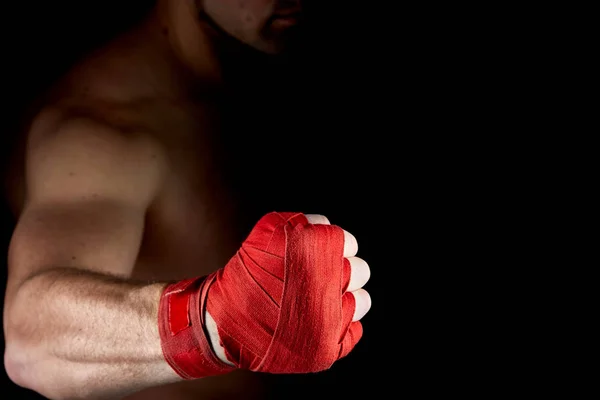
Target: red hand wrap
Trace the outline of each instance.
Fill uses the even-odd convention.
[[[159,308],[159,330],[164,357],[171,367],[184,379],[191,379],[227,373],[235,369],[218,359],[211,348],[205,328],[204,314],[207,289],[214,278],[214,274],[206,277],[184,280],[166,287],[161,297]]]
[[[273,373],[296,373],[315,372],[327,369],[337,360],[347,355],[362,336],[362,324],[352,321],[355,305],[353,294],[346,293],[350,275],[350,264],[343,256],[344,236],[341,228],[330,225],[311,225],[302,213],[269,213],[259,221],[234,257],[229,262],[226,267],[207,277],[185,281],[167,287],[161,301],[159,315],[160,331],[165,357],[174,370],[187,379],[229,372],[233,368],[216,359],[205,334],[204,309],[208,311],[216,322],[222,345],[225,349],[228,360],[240,368]]]
[[[309,224],[305,216],[297,213],[270,213],[260,220],[226,268],[219,270],[210,290],[207,309],[216,322],[221,340],[229,361],[241,368],[272,373],[294,373],[315,372],[327,369],[338,359],[348,354],[362,336],[362,325],[358,322],[351,322],[355,306],[353,294],[345,293],[350,277],[349,261],[343,257],[344,237],[342,229],[336,226]]]

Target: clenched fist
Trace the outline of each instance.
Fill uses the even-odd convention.
[[[187,378],[224,373],[234,368],[273,373],[304,373],[321,371],[329,368],[334,362],[348,354],[360,339],[363,332],[360,320],[370,308],[370,297],[362,287],[369,278],[370,272],[367,263],[356,256],[358,248],[357,242],[353,235],[330,223],[325,216],[273,212],[265,216],[257,223],[240,248],[225,267],[207,277],[176,284],[165,290],[162,310],[176,318],[167,318],[168,328],[163,330],[165,356],[173,368]],[[181,304],[185,304],[194,316],[186,319]],[[172,339],[181,334],[179,341]]]

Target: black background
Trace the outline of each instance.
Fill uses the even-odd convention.
[[[272,397],[337,395],[341,398],[358,399],[365,395],[423,398],[433,395],[479,396],[483,393],[505,393],[525,379],[523,364],[505,369],[516,328],[498,323],[505,317],[492,294],[505,273],[508,249],[523,245],[519,240],[499,234],[509,222],[516,197],[502,189],[508,184],[499,177],[498,152],[510,108],[502,98],[506,75],[496,73],[499,60],[483,48],[493,46],[485,40],[473,40],[479,33],[445,19],[456,10],[401,5],[396,12],[382,6],[313,1],[307,5],[307,36],[300,53],[276,60],[248,53],[238,73],[249,78],[248,90],[279,92],[256,110],[243,109],[228,133],[232,146],[232,172],[243,166],[248,175],[237,176],[241,195],[253,200],[245,217],[250,221],[270,210],[295,210],[323,214],[358,238],[361,256],[371,265],[372,276],[367,286],[374,306],[363,320],[364,337],[351,354],[328,371],[317,375],[281,376],[272,378]],[[14,2],[1,6],[3,53],[2,157],[9,154],[12,136],[28,103],[81,56],[127,27],[148,10],[152,2],[144,0],[89,2],[65,1]],[[290,150],[275,160],[253,156],[255,150],[268,148],[269,143],[285,144]],[[2,373],[2,384],[13,398],[27,398],[28,391],[20,390]],[[263,130],[249,135],[243,121],[265,118]],[[6,249],[13,222],[4,209],[2,231]],[[266,171],[278,184],[251,178],[254,171]]]

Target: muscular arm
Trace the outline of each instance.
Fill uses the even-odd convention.
[[[164,175],[164,163],[159,147],[143,135],[115,132],[88,120],[66,122],[55,132],[32,138],[27,151],[27,201],[12,237],[9,252],[9,276],[5,298],[4,327],[6,337],[5,368],[14,382],[51,398],[115,398],[144,388],[180,380],[163,358],[157,326],[157,307],[164,283],[137,283],[129,280],[141,242],[146,210],[155,196]]]
[[[36,391],[52,399],[71,398],[97,399],[106,398],[116,398],[145,388],[180,380],[166,363],[162,355],[156,321],[158,300],[163,285],[138,285],[114,279],[104,275],[72,268],[58,268],[45,271],[26,281],[19,289],[13,300],[10,315],[7,319],[7,350],[5,356],[5,364],[9,376],[18,384]]]
[[[341,286],[329,285],[328,300],[312,302],[310,296],[290,295],[297,299],[305,298],[299,306],[313,311],[316,316],[306,315],[297,325],[305,330],[275,329],[283,310],[286,318],[291,315],[296,302],[277,297],[283,304],[279,307],[269,291],[255,291],[241,277],[255,281],[241,257],[235,257],[213,278],[207,310],[213,306],[212,317],[206,313],[206,323],[181,319],[182,312],[175,312],[179,324],[171,325],[163,308],[158,312],[159,303],[180,311],[197,301],[206,302],[202,281],[197,280],[175,297],[160,297],[167,283],[134,282],[130,279],[142,239],[146,212],[159,190],[166,174],[166,162],[159,146],[143,135],[113,131],[90,121],[69,121],[51,134],[34,136],[28,145],[27,160],[26,204],[13,234],[9,252],[9,275],[5,300],[4,325],[6,341],[5,368],[13,381],[53,399],[115,399],[143,389],[181,380],[174,369],[187,378],[198,378],[232,370],[217,365],[209,346],[225,361],[225,351],[218,345],[219,337],[229,344],[230,363],[239,368],[268,372],[311,372],[323,370],[350,351],[363,334],[358,321],[370,304],[361,292],[360,274],[353,273],[358,261],[355,242],[338,228],[300,216],[289,250],[296,269],[291,269],[301,277],[311,276],[318,287],[330,278]],[[280,213],[270,213],[255,226],[256,232],[243,254],[265,261],[267,270],[259,265],[251,269],[282,297],[285,280],[270,279],[288,267],[283,264],[288,248],[282,230],[268,232],[289,226]],[[184,329],[185,335],[167,336],[161,331],[170,365],[164,359],[158,327],[159,318],[163,329]],[[332,322],[333,329],[313,331],[313,318]],[[272,343],[277,345],[266,369],[260,369]],[[208,330],[210,345],[196,332],[197,328]],[[297,283],[292,289],[302,290],[303,279],[291,280]],[[295,363],[290,368],[285,358],[294,355]],[[297,338],[319,338],[305,343]],[[236,321],[237,315],[245,321],[244,326]],[[237,330],[233,337],[228,330],[235,326]],[[237,350],[250,347],[252,352]],[[310,295],[319,298],[320,291]]]

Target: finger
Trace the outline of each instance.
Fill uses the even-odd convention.
[[[349,291],[355,291],[363,287],[368,281],[370,277],[370,269],[367,263],[362,259],[358,257],[348,257],[347,259],[350,265],[350,278],[348,286],[346,290]]]
[[[323,215],[315,214],[306,214],[305,216],[310,224],[321,224],[330,225],[330,220],[329,222],[328,218]]]
[[[358,250],[358,244],[356,238],[350,233],[344,230],[343,232],[344,234],[344,241],[343,256],[346,257],[352,257],[356,255]]]
[[[359,289],[350,293],[355,297],[355,308],[353,317],[351,321],[358,321],[364,317],[367,313],[371,307],[371,300],[370,296],[366,290],[362,289]]]

